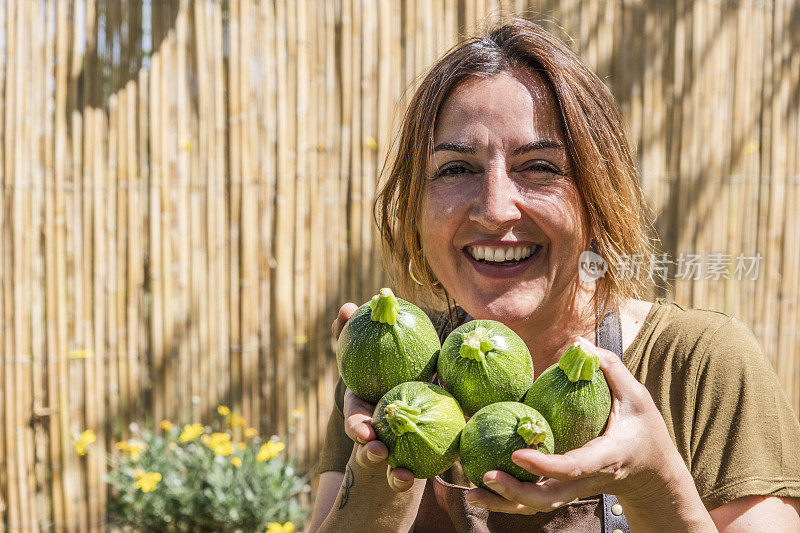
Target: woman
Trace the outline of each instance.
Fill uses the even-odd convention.
[[[646,279],[626,276],[615,265],[622,257],[651,253],[645,207],[616,106],[608,90],[564,44],[532,23],[516,19],[480,39],[470,40],[438,60],[414,96],[403,122],[398,153],[375,204],[386,260],[395,288],[430,308],[448,309],[442,335],[470,317],[502,321],[516,331],[529,346],[537,374],[551,365],[577,336],[613,349],[613,344],[598,338],[598,317],[619,318],[618,341],[617,352],[596,348],[614,400],[606,433],[578,450],[551,456],[523,449],[511,456],[519,466],[549,479],[539,484],[523,483],[494,470],[483,479],[497,494],[470,487],[457,465],[437,480],[415,480],[408,469],[386,469],[387,450],[369,425],[373,408],[340,386],[320,461],[321,476],[310,531],[504,530],[509,529],[600,531],[620,514],[618,507],[604,520],[600,494],[616,494],[631,531],[740,531],[753,524],[779,531],[800,530],[800,427],[767,361],[750,332],[738,321],[718,312],[688,310],[662,300],[652,303],[639,300]],[[581,282],[578,269],[581,252],[591,249],[609,261],[611,269],[595,283]],[[345,303],[332,327],[336,336],[357,306]]]

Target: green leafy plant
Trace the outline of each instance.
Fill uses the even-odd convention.
[[[116,444],[117,452],[108,458],[111,467],[106,480],[112,487],[107,507],[109,519],[114,525],[127,526],[139,531],[275,531],[290,532],[301,523],[308,511],[307,501],[310,489],[305,478],[296,473],[296,460],[284,452],[286,445],[275,437],[264,441],[254,428],[244,428],[244,420],[222,405],[219,411],[229,427],[216,431],[198,424],[186,424],[181,428],[163,420],[160,432],[132,426],[134,438]]]

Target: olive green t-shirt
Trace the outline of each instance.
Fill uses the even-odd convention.
[[[659,298],[652,307],[642,328],[624,354],[624,362],[633,375],[646,386],[665,421],[671,437],[693,477],[700,497],[709,510],[743,496],[764,495],[800,497],[800,425],[769,361],[749,328],[735,317],[716,311],[689,309]],[[344,433],[343,403],[344,386],[340,380],[316,472],[335,471],[344,472],[354,444]]]

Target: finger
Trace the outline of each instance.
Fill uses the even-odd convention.
[[[607,437],[601,436],[576,449],[569,451],[564,454],[546,454],[533,449],[520,449],[511,454],[512,461],[522,468],[536,475],[563,481],[572,481],[602,474],[616,475],[619,470],[619,464],[617,456]]]
[[[360,444],[364,444],[373,441],[375,438],[375,434],[371,424],[371,417],[361,414],[358,414],[347,417],[345,420],[345,433],[354,441]]]
[[[514,502],[508,500],[487,490],[478,488],[467,491],[466,496],[467,504],[497,512],[516,514],[527,514],[525,515],[535,514],[537,511],[527,506]]]
[[[390,465],[387,471],[387,479],[391,488],[396,492],[404,492],[408,490],[413,486],[415,478],[413,474],[410,470],[401,467],[393,468]]]
[[[356,451],[356,460],[361,467],[370,468],[374,468],[383,464],[388,455],[388,451],[385,445],[379,441],[372,441],[364,445],[359,445]]]
[[[333,322],[331,327],[334,338],[338,340],[338,338],[344,325],[355,312],[358,308],[358,306],[350,301],[342,305],[336,318]]]
[[[353,440],[362,444],[371,441],[375,439],[375,433],[371,423],[374,410],[374,406],[356,396],[348,388],[345,393],[343,413],[345,417],[345,433]]]
[[[584,484],[582,480],[567,482],[549,479],[541,483],[535,483],[523,482],[503,472],[497,471],[489,471],[484,476],[484,481],[488,487],[510,502],[524,506],[536,511],[549,512],[577,499]]]

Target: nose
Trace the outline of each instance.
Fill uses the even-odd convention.
[[[487,168],[482,179],[480,192],[475,199],[470,214],[470,219],[482,225],[490,230],[495,231],[521,218],[521,212],[519,208],[520,194],[516,184],[504,167],[494,168]]]

